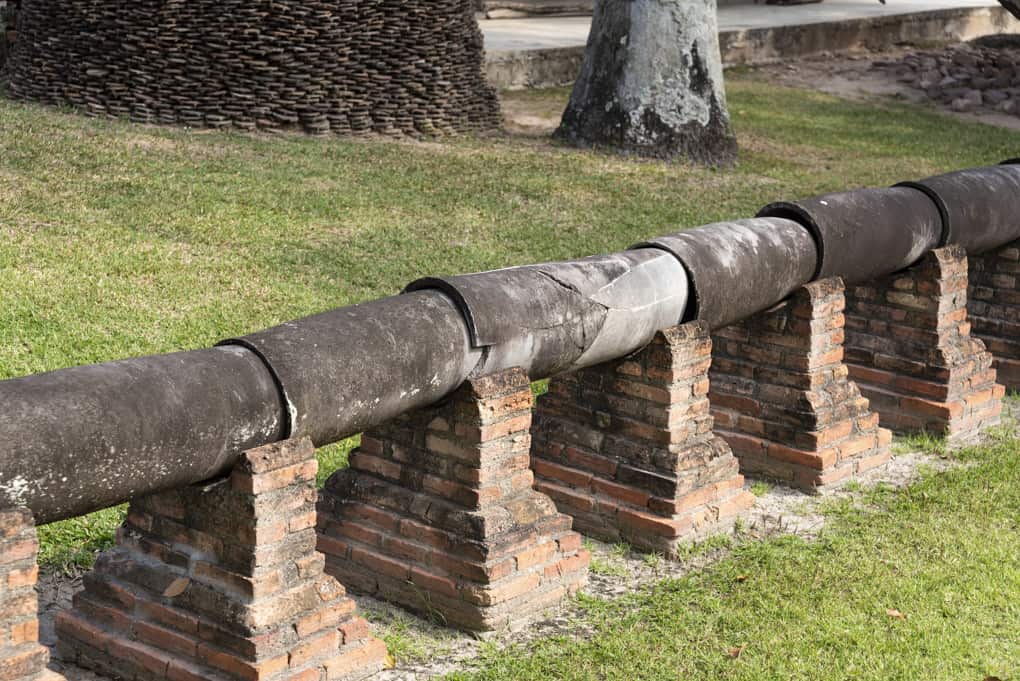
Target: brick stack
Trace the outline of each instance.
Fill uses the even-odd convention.
[[[969,258],[970,280],[967,309],[974,335],[979,337],[993,356],[998,381],[1011,390],[1020,391],[1020,241],[1016,241],[996,251]]]
[[[841,279],[833,278],[807,284],[778,306],[715,333],[716,349],[711,377],[712,381],[711,402],[718,432],[729,442],[744,472],[773,478],[810,491],[841,483],[855,475],[885,463],[890,459],[891,432],[878,427],[878,415],[869,410],[869,402],[851,379],[843,359],[845,289]]]
[[[370,636],[365,621],[355,615],[355,605],[335,579],[323,574],[324,558],[315,552],[316,459],[311,442],[303,439],[268,446],[246,452],[228,480],[205,489],[190,487],[133,501],[115,548],[101,556],[71,608],[57,619],[60,652],[67,660],[109,676],[140,681],[314,681],[363,678],[383,668],[386,646]]]
[[[0,0],[0,74],[2,74],[11,49],[17,37],[17,3],[6,0]]]
[[[65,677],[47,669],[49,651],[38,643],[38,598],[34,588],[38,574],[37,560],[38,544],[32,514],[26,509],[0,510],[0,679],[7,681],[58,681]]]
[[[897,431],[922,431],[945,435],[952,440],[968,439],[999,420],[1005,388],[997,384],[991,356],[981,341],[971,336],[967,313],[968,266],[965,251],[957,245],[929,252],[917,265],[904,271],[854,288],[848,296],[847,327],[847,358],[851,373],[881,416],[883,425]]]
[[[483,39],[473,14],[474,0],[277,0],[270,2],[235,0],[172,2],[161,0],[25,0],[19,20],[19,40],[10,60],[10,93],[19,98],[81,109],[89,115],[129,118],[137,122],[248,130],[300,129],[312,134],[345,134],[424,135],[494,129],[501,125],[497,95],[483,76]]]
[[[327,570],[355,589],[390,600],[455,627],[480,633],[519,625],[538,612],[555,605],[585,584],[590,557],[567,516],[560,515],[549,498],[533,490],[529,459],[532,395],[526,375],[518,369],[469,381],[444,405],[410,414],[363,436],[361,447],[351,455],[351,469],[339,472],[328,481],[320,511],[320,550],[327,555]]]
[[[725,442],[714,435],[708,399],[712,344],[705,325],[697,321],[660,332],[648,347],[630,357],[551,379],[548,394],[539,399],[534,430],[533,463],[538,489],[551,497],[561,511],[574,517],[576,528],[607,541],[624,541],[642,549],[675,555],[679,543],[724,528],[724,524],[753,504],[753,496],[744,490],[736,459]]]

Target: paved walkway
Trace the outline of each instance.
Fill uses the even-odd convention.
[[[995,0],[888,0],[884,6],[877,0],[826,0],[822,3],[787,7],[753,4],[734,5],[721,7],[718,12],[720,31],[729,31],[803,25],[919,13],[938,10],[991,7],[999,7]],[[590,26],[590,17],[541,17],[537,18],[485,20],[480,22],[488,51],[518,51],[583,46],[586,42]]]

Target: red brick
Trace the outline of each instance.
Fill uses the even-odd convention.
[[[685,523],[679,520],[665,519],[648,513],[627,508],[620,508],[617,515],[622,525],[657,536],[669,538],[675,538],[680,536],[685,528]]]
[[[11,564],[35,557],[38,550],[38,541],[33,537],[5,543],[0,551],[0,564]]]
[[[261,681],[287,668],[289,658],[285,655],[257,662],[250,662],[229,653],[212,648],[204,644],[200,644],[198,651],[199,658],[211,666],[243,681]]]
[[[350,645],[359,641],[369,638],[370,634],[370,628],[368,623],[364,618],[358,617],[350,620],[340,625],[339,630],[342,639],[343,645]]]
[[[567,460],[577,468],[590,473],[607,477],[611,477],[615,474],[617,467],[616,461],[589,453],[575,447],[566,447],[564,453]]]
[[[34,565],[27,568],[10,570],[7,576],[7,587],[10,589],[15,589],[32,586],[36,584],[38,576],[38,566]]]
[[[449,548],[450,542],[448,535],[443,531],[420,523],[409,519],[400,520],[400,534],[416,541],[427,544],[433,547],[445,550]]]
[[[337,626],[344,619],[353,615],[356,610],[356,604],[351,598],[344,598],[327,607],[320,609],[297,620],[294,625],[295,630],[299,638],[303,639],[319,631]]]
[[[405,562],[396,560],[380,554],[360,548],[353,548],[351,552],[351,560],[369,569],[394,578],[405,580],[409,578],[409,567]]]
[[[553,557],[557,549],[557,545],[555,541],[550,541],[540,545],[519,553],[515,556],[518,571],[523,571],[534,566],[543,564]]]
[[[900,407],[907,411],[915,413],[949,420],[963,415],[963,404],[956,402],[935,402],[935,401],[911,397],[901,397],[900,402]]]
[[[33,645],[23,650],[6,652],[0,659],[0,679],[15,681],[25,679],[35,679],[36,675],[44,670],[48,654],[47,649],[41,646]]]
[[[816,452],[810,452],[789,447],[776,443],[769,443],[766,452],[767,456],[786,462],[819,470],[823,470],[835,464],[838,459],[838,450],[831,448]]]
[[[236,469],[232,475],[231,480],[233,488],[240,492],[250,494],[258,494],[287,487],[301,482],[315,479],[318,465],[317,461],[313,460],[293,465],[267,473],[252,476]]]
[[[386,644],[377,639],[369,639],[365,644],[352,650],[346,650],[339,656],[326,663],[327,678],[331,680],[343,678],[355,672],[381,669],[387,654]]]
[[[139,642],[113,637],[108,644],[108,650],[111,656],[130,662],[160,678],[165,677],[172,656],[166,653]],[[258,681],[256,678],[250,681]]]
[[[134,631],[139,640],[166,652],[195,657],[197,649],[197,641],[166,628],[142,621],[134,622]]]
[[[56,630],[61,637],[69,637],[86,644],[94,648],[105,651],[111,638],[111,635],[89,622],[80,617],[73,614],[69,611],[62,611],[57,614],[55,622]]]
[[[484,586],[474,585],[466,585],[462,591],[464,599],[471,603],[486,606],[492,606],[512,600],[533,590],[539,586],[541,579],[537,573],[529,573],[524,575],[514,577],[497,583]]]
[[[586,570],[590,564],[591,558],[591,553],[586,549],[580,549],[576,555],[564,558],[554,565],[545,568],[544,573],[546,580],[556,579],[582,570]]]
[[[14,646],[19,646],[26,643],[33,643],[38,642],[39,628],[38,618],[33,618],[26,621],[15,624],[11,626],[10,637],[10,644]]]
[[[872,433],[864,435],[842,443],[839,446],[841,459],[843,459],[855,456],[872,449],[878,445],[878,440],[877,435]]]
[[[338,649],[341,644],[339,630],[332,629],[311,639],[305,639],[289,652],[289,666],[294,667],[300,667],[314,659],[327,654]]]
[[[209,681],[211,674],[207,667],[197,664],[193,662],[177,658],[171,658],[167,669],[166,676],[169,681]]]
[[[385,459],[368,454],[357,450],[350,455],[350,466],[355,469],[372,473],[381,477],[397,481],[401,479],[401,465]]]
[[[593,478],[591,482],[591,487],[595,492],[606,495],[616,500],[636,506],[641,507],[646,507],[651,497],[651,495],[639,489],[597,478]]]
[[[581,548],[582,544],[582,539],[581,535],[575,532],[571,532],[558,539],[558,547],[560,552],[565,553],[571,553]]]
[[[592,511],[595,507],[595,499],[590,493],[581,493],[566,487],[545,482],[542,480],[536,480],[535,489],[553,499],[561,509],[561,504],[565,507],[579,511]]]

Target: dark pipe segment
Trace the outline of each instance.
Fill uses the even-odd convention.
[[[682,263],[690,276],[692,294],[685,320],[701,319],[713,329],[728,325],[774,305],[811,280],[817,268],[818,255],[815,242],[808,230],[796,222],[780,218],[756,218],[708,225],[687,230],[638,244],[633,248],[658,248],[670,253]]]
[[[852,285],[901,270],[915,263],[928,251],[939,245],[942,231],[942,221],[938,207],[927,194],[914,188],[898,187],[889,189],[863,189],[825,195],[793,202],[779,202],[768,205],[759,212],[758,217],[775,217],[793,220],[808,228],[816,240],[819,260],[814,279],[839,276]]]
[[[289,423],[284,437],[310,437],[317,446],[332,443],[408,411],[434,403],[461,385],[478,363],[482,353],[471,348],[465,323],[457,306],[441,292],[431,291],[395,296],[326,312],[238,338],[226,340],[220,345],[245,347],[261,357],[283,390]]]
[[[524,368],[533,380],[625,356],[650,342],[658,330],[677,324],[683,319],[688,298],[688,283],[685,271],[672,256],[652,248],[567,262],[509,268],[495,271],[444,278],[425,278],[408,285],[407,292],[435,289],[444,292],[457,302],[467,320],[473,346],[485,349],[484,359],[475,372],[477,376],[517,366]]]
[[[220,348],[133,359],[67,369],[0,382],[0,404],[5,405],[0,434],[4,450],[0,472],[0,507],[25,505],[32,510],[38,523],[46,523],[103,509],[143,495],[209,479],[226,472],[243,450],[279,440],[283,435],[283,405],[278,389],[259,358],[243,348]]]
[[[945,213],[941,244],[960,244],[970,253],[977,254],[988,251],[1020,238],[1020,166],[1007,161],[1002,165],[958,171],[914,182],[904,183],[900,186],[913,187],[934,195]]]

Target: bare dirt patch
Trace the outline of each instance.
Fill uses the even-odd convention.
[[[883,100],[903,102],[922,106],[955,118],[1020,130],[1020,114],[1003,111],[1002,103],[1020,95],[1013,92],[1014,64],[1020,63],[1020,48],[1008,39],[1002,42],[987,38],[937,49],[920,49],[910,46],[901,46],[879,52],[828,54],[754,68],[750,73],[754,77],[782,86],[812,90],[847,99],[879,103]],[[1004,64],[1003,72],[1008,70],[1009,80],[995,88],[982,81],[988,69],[997,68],[999,63]],[[972,106],[958,103],[954,109],[953,103],[967,95],[975,100],[974,90],[981,96],[980,102]],[[985,97],[988,90],[1005,93],[1008,99],[999,99],[999,94]],[[931,88],[939,83],[944,83],[937,94]],[[947,100],[942,96],[947,90],[950,96]],[[953,78],[954,82],[944,82],[945,78]]]

